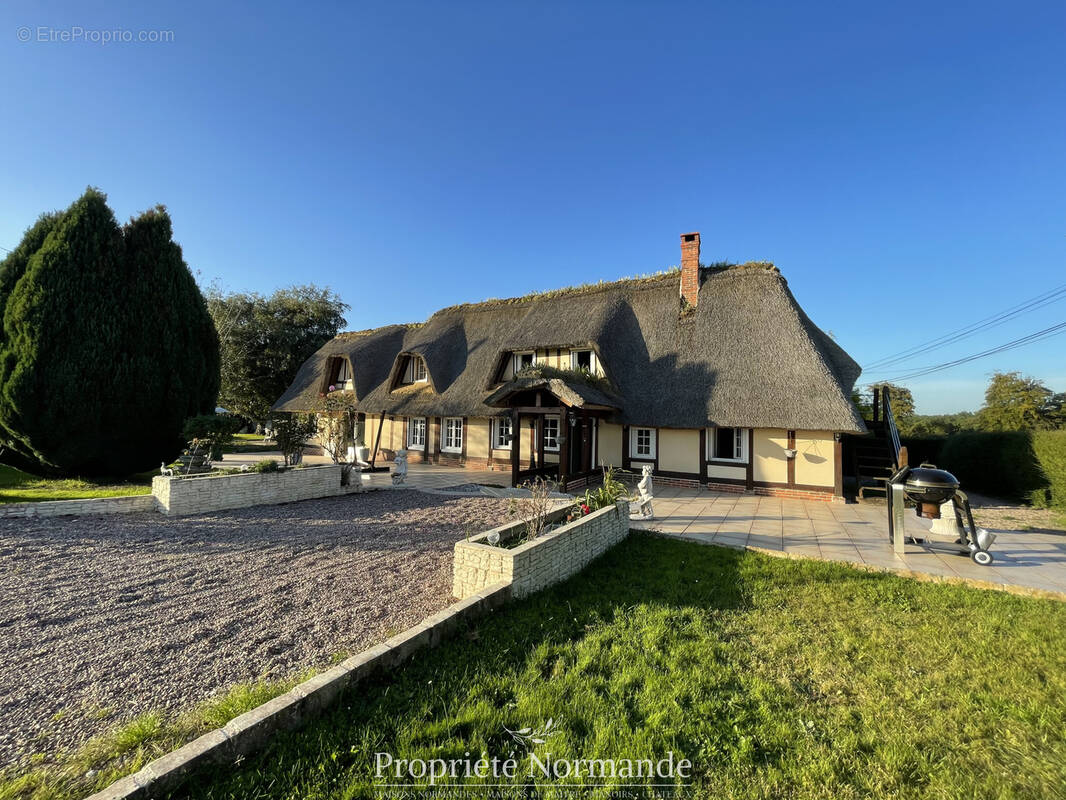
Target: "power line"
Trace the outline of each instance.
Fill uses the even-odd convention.
[[[1066,332],[1066,322],[1062,322],[1047,328],[1005,343],[996,347],[952,361],[915,369],[884,381],[876,381],[872,383],[880,383],[910,380],[947,369],[985,357],[996,354],[1041,341]]]
[[[985,318],[935,339],[919,344],[866,365],[865,369],[881,369],[910,359],[915,356],[941,348],[949,344],[971,337],[977,333],[1002,324],[1023,314],[1029,313],[1050,304],[1066,298],[1066,283],[991,316]]]

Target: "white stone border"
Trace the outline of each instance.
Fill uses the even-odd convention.
[[[171,516],[196,514],[261,505],[279,504],[340,495],[362,491],[360,473],[352,470],[350,486],[341,486],[342,465],[331,464],[298,468],[287,468],[273,472],[249,472],[195,476],[157,476],[153,478],[152,491],[161,513]]]
[[[148,512],[157,510],[156,498],[151,494],[108,497],[0,504],[0,518],[24,518],[39,517],[43,518],[72,515],[79,516],[87,515]]]

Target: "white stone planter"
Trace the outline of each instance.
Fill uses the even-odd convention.
[[[344,494],[360,490],[360,486],[341,487],[341,465],[326,465],[268,473],[247,473],[194,477],[182,477],[156,476],[153,480],[152,493],[162,514],[183,515],[259,505],[285,503]]]
[[[500,545],[524,535],[525,522],[521,521],[491,529],[471,538],[456,542],[453,559],[453,595],[459,599],[468,597],[491,585],[501,582],[511,583],[513,597],[523,597],[571,577],[629,534],[628,500],[620,500],[613,506],[601,509],[514,548],[489,545],[488,536],[498,533]],[[548,515],[551,521],[563,520],[570,509],[565,508]]]

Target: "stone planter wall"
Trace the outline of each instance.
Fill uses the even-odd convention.
[[[156,510],[156,499],[151,495],[132,495],[115,497],[0,504],[0,518],[53,517],[60,516],[148,512]]]
[[[476,594],[486,587],[501,582],[510,583],[514,598],[524,597],[572,576],[629,534],[629,502],[621,499],[614,506],[602,509],[512,549],[489,545],[487,541],[489,534],[499,533],[501,544],[524,534],[525,524],[521,522],[495,528],[455,544],[453,559],[453,595],[460,599]],[[568,509],[563,509],[551,515],[556,519],[564,519]]]
[[[352,486],[341,487],[341,465],[326,465],[268,473],[246,473],[185,478],[157,476],[153,480],[152,490],[160,511],[168,515],[185,515],[267,504],[278,504],[345,494],[361,490],[358,472],[352,471]]]

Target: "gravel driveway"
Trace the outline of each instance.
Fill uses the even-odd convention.
[[[147,710],[165,707],[176,712],[239,682],[329,664],[333,654],[358,652],[451,603],[451,554],[455,540],[507,521],[508,501],[489,498],[453,498],[410,490],[378,492],[172,519],[152,514],[0,521],[0,764],[81,744],[92,735]]]

